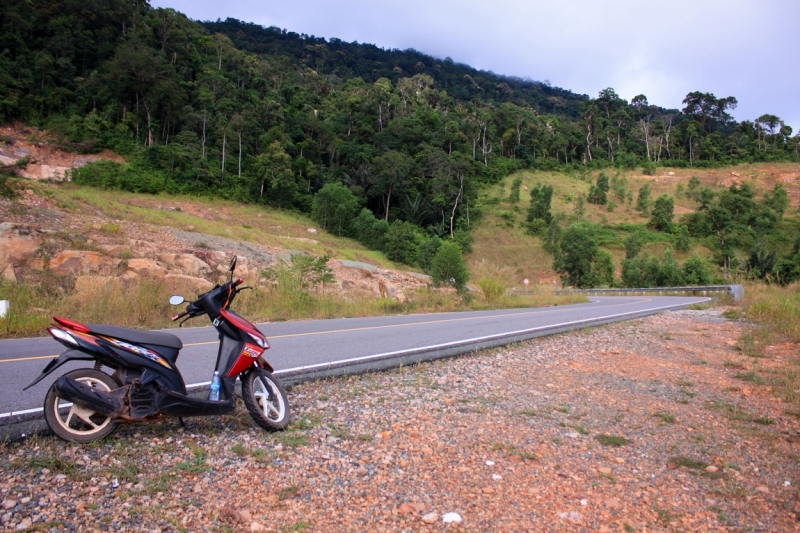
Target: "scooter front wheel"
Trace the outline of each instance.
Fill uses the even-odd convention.
[[[109,435],[115,430],[118,424],[109,417],[65,400],[59,396],[53,383],[46,396],[44,406],[44,417],[47,424],[54,434],[64,440],[79,443],[88,443]],[[100,371],[86,368],[68,372],[65,376],[74,380],[86,383],[90,386],[106,392],[116,389],[120,386],[111,376]]]
[[[242,387],[242,396],[246,407],[252,418],[259,426],[268,431],[278,431],[287,427],[290,421],[290,410],[286,394],[282,386],[270,372],[252,370],[241,377]]]

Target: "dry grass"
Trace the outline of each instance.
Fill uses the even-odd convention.
[[[742,305],[747,318],[756,322],[756,327],[744,332],[739,342],[743,352],[754,357],[763,356],[765,346],[773,342],[787,342],[793,345],[790,354],[772,375],[771,383],[776,393],[788,402],[796,405],[800,404],[800,357],[797,357],[795,348],[800,341],[800,283],[795,283],[786,287],[761,283],[745,283],[745,294]]]
[[[101,212],[114,220],[137,222],[271,246],[302,251],[315,255],[331,254],[334,258],[365,261],[386,268],[396,268],[382,253],[369,250],[355,240],[337,237],[318,228],[316,223],[305,216],[296,213],[218,199],[187,196],[145,195],[75,186],[71,184],[52,185],[43,183],[35,185],[39,193],[51,197],[60,207],[75,212]],[[113,233],[114,227],[119,228],[119,222],[114,222],[99,228],[105,233]],[[308,228],[317,228],[317,234],[308,234]]]
[[[178,293],[192,299],[194,295],[190,286],[182,286],[156,279],[144,278],[128,284],[110,283],[95,291],[89,298],[85,294],[48,292],[45,284],[33,285],[22,283],[0,283],[0,299],[12,300],[13,304],[9,317],[0,320],[0,339],[41,335],[49,324],[51,316],[62,316],[85,323],[108,323],[131,328],[154,329],[177,327],[170,319],[177,309],[168,304],[169,295]],[[259,280],[253,279],[247,282],[256,290],[242,292],[233,307],[248,319],[259,322],[370,316],[476,310],[490,308],[537,307],[587,302],[584,296],[561,296],[548,292],[527,294],[520,296],[506,295],[490,303],[469,296],[463,297],[450,289],[421,289],[404,302],[391,299],[375,299],[370,297],[346,298],[321,290],[299,290],[288,282],[282,286],[259,284]],[[196,325],[207,325],[200,319]]]

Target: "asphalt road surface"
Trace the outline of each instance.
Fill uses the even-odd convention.
[[[372,370],[457,354],[582,327],[643,316],[707,301],[706,297],[593,297],[590,303],[555,307],[323,320],[258,324],[271,343],[271,349],[264,354],[282,380],[291,383],[315,377]],[[89,362],[76,362],[62,366],[33,388],[23,392],[23,388],[37,377],[48,362],[66,348],[49,337],[0,341],[0,421],[18,415],[30,415],[40,411],[47,390],[56,378],[75,368],[90,366]],[[218,343],[216,331],[209,326],[168,330],[182,339],[184,346],[176,363],[190,388],[206,386],[213,372]],[[207,318],[199,317],[192,322],[199,325]]]

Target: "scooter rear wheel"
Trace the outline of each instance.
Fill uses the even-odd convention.
[[[242,396],[246,407],[252,418],[259,426],[268,431],[278,431],[287,427],[290,421],[290,410],[286,394],[281,384],[275,379],[271,373],[252,370],[242,377]],[[267,387],[262,382],[261,376]]]
[[[47,393],[44,404],[44,417],[47,424],[54,434],[63,440],[80,443],[88,443],[107,436],[115,430],[118,424],[109,417],[60,398],[53,384]],[[92,387],[106,392],[117,388],[121,386],[109,375],[97,370],[87,368],[74,370],[64,375],[69,378],[86,383]]]

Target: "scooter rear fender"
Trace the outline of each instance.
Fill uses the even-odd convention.
[[[67,362],[79,360],[84,361],[92,361],[96,359],[95,357],[79,350],[68,350],[49,362],[38,377],[31,383],[24,388],[23,391],[32,387],[38,383],[55,370]]]

